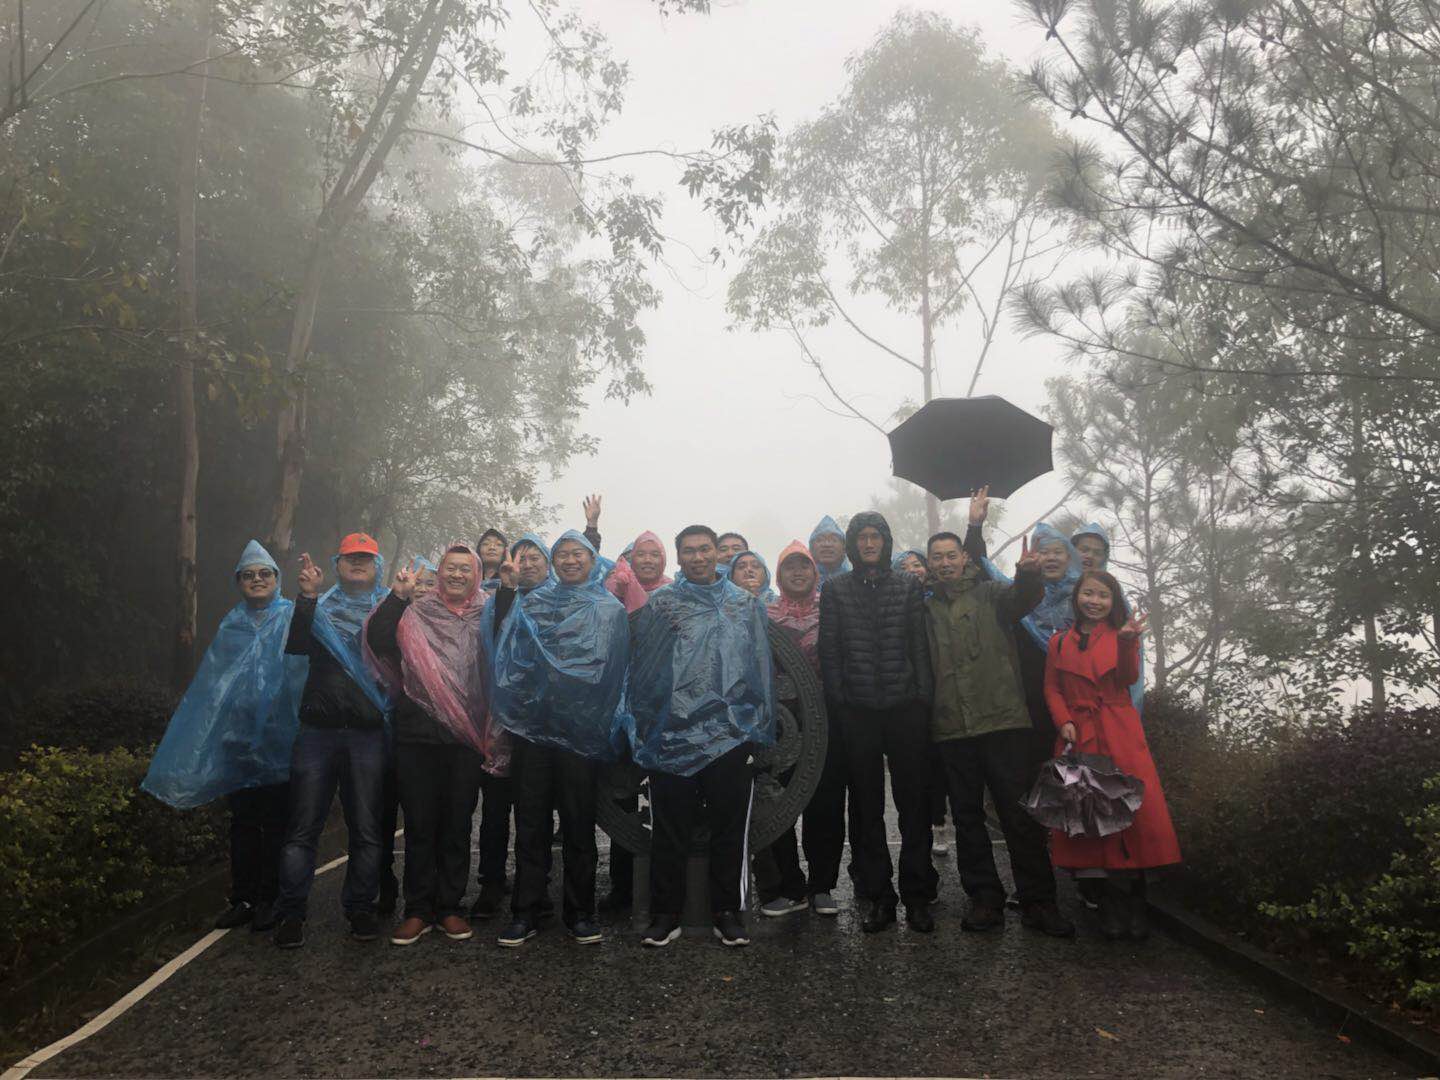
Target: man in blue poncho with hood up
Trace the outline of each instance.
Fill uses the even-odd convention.
[[[574,942],[593,944],[603,937],[594,919],[598,855],[595,816],[600,763],[617,759],[617,737],[623,735],[622,695],[629,654],[629,625],[624,606],[607,591],[603,582],[611,567],[581,533],[571,530],[562,535],[548,553],[554,576],[521,594],[506,593],[519,582],[515,559],[507,560],[499,569],[502,584],[496,611],[504,623],[494,650],[492,710],[499,727],[512,735],[516,839],[512,923],[498,939],[501,946],[520,947],[538,932],[549,867],[552,811],[558,809],[563,841],[563,918]],[[509,612],[497,610],[508,600]]]
[[[380,831],[388,701],[362,656],[361,633],[365,618],[389,592],[380,584],[384,566],[376,541],[364,533],[346,535],[333,561],[339,583],[320,596],[323,573],[306,555],[301,555],[300,590],[286,646],[287,654],[309,657],[310,664],[300,706],[300,726],[291,762],[291,808],[286,840],[281,857],[276,944],[287,949],[303,945],[307,900],[314,874],[318,841],[338,787],[349,836],[349,856],[341,898],[354,939],[371,942],[379,936],[376,911],[381,855]]]
[[[825,515],[815,527],[809,538],[809,548],[819,573],[819,587],[822,591],[829,579],[852,570],[847,556],[845,532],[831,516]]]
[[[718,536],[708,526],[693,525],[675,538],[682,574],[678,580],[653,592],[631,623],[631,667],[628,685],[633,760],[648,773],[653,826],[650,881],[652,920],[642,942],[661,948],[679,936],[685,888],[685,863],[702,801],[710,835],[709,882],[715,934],[726,946],[743,946],[749,942],[741,917],[748,876],[746,845],[753,788],[752,749],[774,742],[775,716],[773,674],[766,613],[756,597],[716,574]]]
[[[297,712],[307,668],[305,658],[285,655],[284,646],[295,604],[280,595],[280,569],[262,545],[251,540],[234,570],[242,600],[224,617],[164,735],[141,788],[177,809],[190,809],[227,795],[230,809],[230,907],[215,921],[217,930],[250,924],[256,932],[273,928],[279,856],[286,829],[291,751],[298,725]]]

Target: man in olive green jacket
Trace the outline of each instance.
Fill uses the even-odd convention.
[[[1055,907],[1056,887],[1043,829],[1019,805],[1031,785],[1033,733],[1019,674],[1014,627],[1042,599],[1044,588],[1036,555],[1023,548],[1013,584],[989,579],[971,562],[958,535],[941,532],[930,539],[927,552],[934,585],[926,601],[927,627],[935,685],[930,737],[938,744],[954,816],[956,865],[971,905],[961,924],[965,930],[980,931],[1003,928],[1005,891],[994,862],[991,841],[985,825],[984,793],[988,786],[1007,845],[1024,925],[1057,936],[1073,936],[1074,928]]]

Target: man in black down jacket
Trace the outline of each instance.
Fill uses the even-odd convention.
[[[899,861],[899,892],[910,928],[927,933],[935,927],[927,904],[933,899],[936,877],[932,863],[928,796],[930,743],[927,723],[932,684],[922,584],[911,575],[891,571],[892,537],[888,524],[878,512],[862,512],[850,520],[845,543],[854,571],[832,578],[820,595],[819,652],[827,701],[838,707],[850,774],[852,835],[858,872],[857,890],[865,905],[862,926],[866,932],[880,931],[895,921],[897,900],[886,832],[884,770],[887,759],[902,839]]]

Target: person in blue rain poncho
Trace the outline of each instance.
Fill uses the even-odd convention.
[[[847,556],[845,532],[831,516],[825,515],[815,527],[809,538],[809,549],[819,572],[819,588],[823,590],[824,586],[831,578],[851,571],[851,565]]]
[[[631,670],[627,686],[632,758],[648,775],[653,825],[650,881],[652,921],[642,940],[648,946],[664,946],[679,936],[687,856],[702,801],[710,834],[709,857],[710,896],[717,938],[730,947],[749,944],[742,918],[748,874],[746,844],[753,787],[752,749],[774,742],[775,714],[773,675],[766,613],[757,598],[716,574],[717,536],[709,527],[696,525],[682,530],[675,540],[682,574],[673,584],[657,589],[631,619]]]
[[[376,909],[382,848],[380,838],[389,700],[362,654],[361,633],[366,617],[389,593],[382,585],[383,563],[376,541],[364,533],[346,535],[333,561],[338,583],[320,596],[324,573],[305,554],[300,557],[299,591],[285,652],[310,658],[300,709],[300,727],[292,753],[290,815],[281,860],[275,944],[287,949],[303,945],[308,895],[313,880],[318,840],[338,788],[349,835],[349,855],[341,899],[354,939],[373,942],[379,934]]]
[[[273,928],[280,851],[286,829],[291,751],[298,728],[298,710],[308,665],[303,657],[284,655],[294,604],[280,594],[280,568],[262,545],[250,540],[233,572],[242,599],[223,619],[190,685],[172,717],[141,787],[148,793],[180,810],[198,807],[226,795],[230,812],[230,906],[215,922],[217,930],[250,924],[257,932]]]
[[[1091,522],[1075,532],[1070,539],[1081,558],[1083,570],[1107,571],[1111,548],[1111,542],[1108,532],[1097,522]],[[1140,649],[1140,676],[1130,688],[1130,695],[1137,712],[1143,712],[1145,651],[1142,638]]]
[[[623,689],[629,654],[629,622],[624,606],[605,589],[604,580],[612,567],[579,531],[566,531],[549,551],[550,578],[523,593],[506,593],[518,580],[518,568],[513,558],[500,566],[501,585],[496,604],[509,603],[494,651],[492,708],[497,724],[512,736],[516,839],[512,923],[499,938],[501,946],[518,947],[537,934],[548,874],[553,809],[559,811],[563,848],[563,919],[573,940],[584,945],[599,942],[602,936],[595,920],[597,849],[594,818],[600,765],[618,758],[618,740],[624,737]]]
[[[746,550],[734,555],[728,577],[738,585],[758,598],[762,604],[767,605],[778,600],[778,595],[772,587],[770,571],[763,557],[752,551]]]

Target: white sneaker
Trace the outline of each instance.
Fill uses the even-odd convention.
[[[771,917],[781,917],[796,912],[804,910],[808,903],[802,899],[798,900],[782,897],[778,897],[760,906],[759,912],[762,916]]]
[[[932,855],[938,857],[947,857],[950,853],[950,847],[946,840],[946,826],[940,826],[933,829],[932,846]]]
[[[833,896],[830,892],[815,893],[811,900],[811,907],[815,914],[820,916],[831,917],[837,916],[839,912],[838,906]]]

